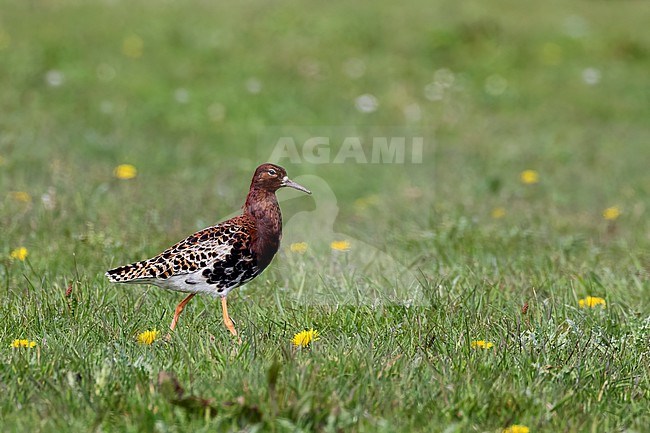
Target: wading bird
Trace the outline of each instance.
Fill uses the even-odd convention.
[[[258,275],[267,267],[278,250],[282,234],[282,216],[275,192],[282,187],[290,187],[311,195],[309,190],[289,179],[284,168],[268,163],[259,166],[255,171],[241,215],[195,233],[152,258],[109,270],[106,275],[111,282],[122,283],[152,284],[162,288],[189,294],[177,305],[170,327],[173,331],[186,304],[198,293],[205,293],[221,298],[224,324],[234,337],[238,335],[227,309],[226,296],[231,290],[248,282]]]

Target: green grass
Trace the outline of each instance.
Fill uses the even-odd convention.
[[[274,3],[251,1],[220,5],[209,2],[1,2],[0,7],[0,198],[0,424],[2,431],[396,431],[495,432],[513,424],[527,425],[531,432],[643,432],[650,426],[650,236],[649,105],[650,35],[646,30],[649,5],[641,2],[368,2]],[[230,310],[244,341],[235,345],[221,322],[219,303],[204,297],[189,304],[170,343],[136,344],[137,334],[148,329],[166,330],[180,295],[148,287],[110,285],[103,275],[107,268],[151,256],[176,241],[239,210],[254,168],[269,158],[278,134],[343,136],[349,128],[361,135],[390,135],[401,128],[425,135],[423,164],[319,164],[279,162],[315,193],[311,198],[280,191],[286,224],[284,246],[265,274],[229,296]],[[294,333],[317,328],[322,338],[303,351],[290,346]],[[370,114],[355,110],[355,98],[368,92],[378,98],[379,108]],[[111,175],[119,163],[135,164],[139,176],[127,182]],[[161,371],[173,375],[186,392],[180,397],[157,379]],[[577,301],[589,295],[605,298],[607,308],[582,309]],[[419,297],[409,306],[399,305],[409,294],[408,278],[419,280]],[[524,186],[518,177],[525,168],[539,171],[540,183]],[[350,239],[349,253],[329,252],[330,240]],[[289,252],[289,243],[306,240],[311,249],[304,255]],[[605,221],[601,213],[612,205],[623,210],[617,221]],[[344,71],[359,60],[366,66],[363,75],[354,79]],[[35,349],[11,349],[13,339],[35,340]],[[23,245],[30,252],[25,262],[10,258],[10,252]],[[470,347],[474,339],[494,343],[487,351]],[[592,67],[599,81],[589,86],[582,77]],[[31,202],[15,200],[15,191],[29,192]],[[507,211],[503,219],[490,217],[497,206]],[[251,80],[261,83],[260,93],[248,92]],[[330,148],[334,155],[342,143],[336,138]]]

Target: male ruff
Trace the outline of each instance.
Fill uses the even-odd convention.
[[[173,331],[186,304],[198,293],[206,293],[221,299],[224,324],[233,336],[237,336],[237,332],[227,310],[226,296],[231,290],[248,282],[258,275],[267,267],[278,250],[282,234],[282,216],[275,192],[282,187],[290,187],[311,195],[309,190],[289,179],[285,169],[279,166],[267,163],[259,166],[253,176],[242,214],[214,226],[198,231],[152,258],[109,270],[106,275],[111,282],[122,283],[152,284],[168,290],[189,293],[177,306],[170,327]]]

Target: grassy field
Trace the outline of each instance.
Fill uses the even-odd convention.
[[[648,2],[577,1],[289,2],[0,1],[0,431],[315,431],[406,432],[650,432],[650,115]],[[279,191],[286,224],[282,251],[263,275],[229,296],[229,308],[244,341],[239,347],[222,324],[219,302],[205,297],[189,303],[170,342],[137,343],[139,333],[155,329],[165,333],[180,295],[150,287],[110,285],[103,274],[108,268],[151,256],[185,236],[239,211],[255,166],[270,159],[280,137],[295,136],[300,158],[278,158],[290,175],[314,191],[313,197]],[[369,137],[399,135],[423,136],[422,163],[402,163],[372,164],[353,158],[335,162],[346,136],[364,136],[363,154],[370,160]],[[330,136],[330,156],[316,164],[303,154],[303,137]],[[293,347],[294,334],[313,327],[321,338],[305,348]],[[134,179],[116,179],[114,169],[121,163],[138,168]],[[348,241],[349,251],[332,250],[331,241]]]

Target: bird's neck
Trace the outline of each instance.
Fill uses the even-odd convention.
[[[251,189],[248,193],[244,207],[244,213],[249,215],[262,222],[269,220],[281,219],[280,208],[275,193],[265,190]]]
[[[282,219],[279,205],[274,192],[270,192],[265,190],[251,189],[247,197],[244,207],[244,214],[250,216],[255,222],[256,232],[256,237],[253,243],[253,248],[258,254],[263,266],[267,265],[278,250],[282,233]]]

